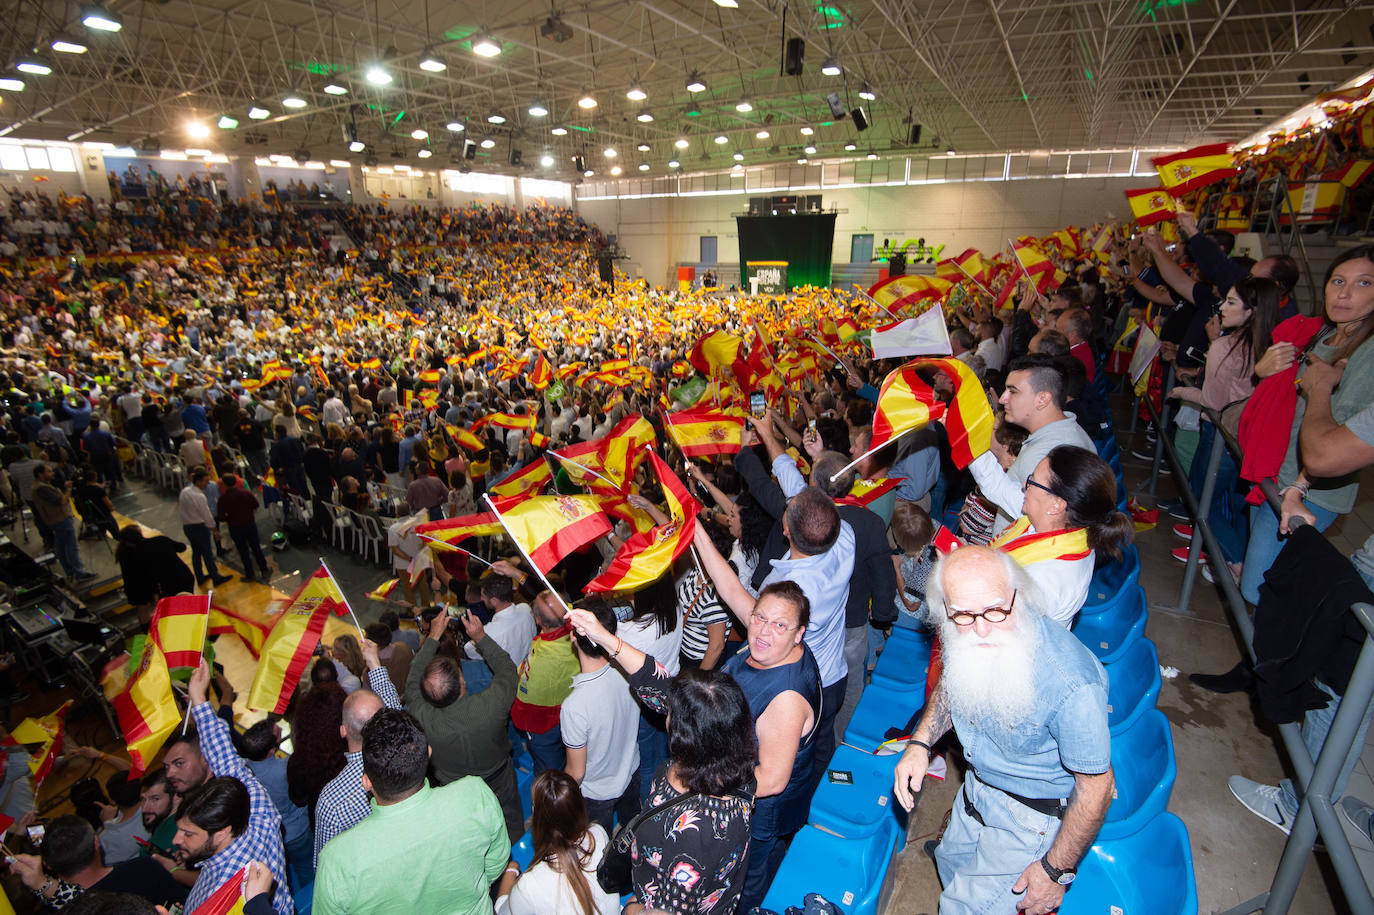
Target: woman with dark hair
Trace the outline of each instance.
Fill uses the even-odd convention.
[[[674,803],[637,825],[631,849],[632,879],[636,900],[624,910],[633,913],[649,909],[683,915],[725,915],[736,911],[744,881],[744,860],[750,842],[755,756],[754,728],[747,699],[734,679],[719,671],[687,669],[672,678],[663,666],[605,629],[589,610],[573,607],[568,619],[579,634],[601,646],[621,669],[641,702],[667,716],[669,760],[656,773],[645,807]]]
[[[1212,342],[1208,349],[1202,387],[1174,387],[1167,396],[1194,401],[1220,413],[1229,407],[1241,405],[1255,392],[1254,367],[1273,342],[1273,331],[1278,322],[1281,293],[1278,285],[1268,277],[1245,276],[1236,281],[1215,316],[1206,325]],[[1190,467],[1189,486],[1194,494],[1203,493],[1212,447],[1223,449],[1208,516],[1224,556],[1235,574],[1244,556],[1249,524],[1238,488],[1239,468],[1229,450],[1218,438],[1211,419],[1204,412],[1198,428],[1198,441]],[[1193,536],[1192,524],[1174,524],[1174,533],[1186,540]],[[1173,558],[1186,563],[1190,549],[1185,546],[1172,551]],[[1204,564],[1203,571],[1210,578],[1210,568]]]
[[[137,612],[141,623],[146,625],[150,622],[154,603],[160,598],[194,591],[195,579],[192,571],[178,555],[186,550],[188,546],[161,535],[146,538],[138,524],[128,524],[119,531],[115,558],[120,565],[126,597]]]
[[[1060,445],[1042,459],[1024,485],[1023,515],[989,544],[1010,554],[1025,568],[1039,591],[1039,609],[1048,617],[1068,627],[1086,600],[1097,555],[1118,559],[1133,539],[1134,525],[1130,517],[1116,509],[1116,478],[1109,464],[1092,451],[1069,445]]]
[[[346,765],[347,744],[341,732],[343,706],[346,694],[337,682],[321,682],[297,697],[291,732],[293,751],[287,763],[287,778],[289,794],[294,803],[308,808],[313,829],[316,803],[322,790]]]
[[[620,908],[618,895],[604,891],[597,881],[596,872],[609,847],[609,837],[601,825],[590,820],[579,786],[573,778],[561,770],[551,769],[538,774],[531,787],[532,803],[531,835],[534,847],[533,863],[518,879],[509,866],[503,877],[495,907],[496,915],[618,915]]]

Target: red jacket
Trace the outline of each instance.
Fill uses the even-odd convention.
[[[1297,378],[1300,367],[1296,359],[1292,366],[1260,381],[1242,413],[1239,428],[1239,440],[1242,448],[1243,458],[1240,474],[1242,478],[1255,483],[1276,477],[1282,465],[1289,444],[1297,400]],[[1324,321],[1318,317],[1295,316],[1280,323],[1273,331],[1273,343],[1292,342],[1299,351],[1303,350],[1322,328]],[[1264,499],[1257,485],[1246,500],[1252,504],[1260,504]]]

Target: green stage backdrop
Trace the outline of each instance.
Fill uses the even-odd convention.
[[[788,263],[786,281],[789,289],[807,285],[828,286],[831,281],[833,240],[837,213],[821,213],[773,216],[737,216],[740,256],[740,288],[748,290],[746,263],[750,261],[784,261]]]

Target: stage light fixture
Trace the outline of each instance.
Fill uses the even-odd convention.
[[[842,68],[838,61],[834,56],[826,58],[821,68],[821,74],[828,76],[839,76],[842,72]]]
[[[876,95],[870,85],[866,82],[865,82],[858,93],[860,98],[866,100],[871,101],[876,99]]]
[[[447,69],[447,63],[430,49],[426,49],[422,54],[418,62],[418,67],[427,72],[442,72]]]
[[[501,46],[489,35],[482,35],[472,42],[472,51],[479,56],[486,58],[493,58],[501,53]]]

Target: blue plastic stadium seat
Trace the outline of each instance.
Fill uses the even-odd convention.
[[[517,788],[521,800],[523,817],[527,820],[532,816],[532,783],[535,777],[530,768],[516,768]]]
[[[1115,437],[1111,437],[1095,442],[1099,455],[1102,459],[1111,463],[1113,457],[1120,458],[1120,450],[1119,445]]]
[[[843,744],[837,748],[812,798],[809,821],[813,825],[850,839],[867,837],[888,827],[889,822],[894,821],[898,824],[898,841],[904,845],[906,832],[906,813],[897,803],[893,794],[894,773],[900,754],[877,756]]]
[[[1080,613],[1071,629],[1104,665],[1114,662],[1132,642],[1143,635],[1147,620],[1144,590],[1137,585],[1128,590],[1124,600],[1106,612],[1096,613]]]
[[[1129,836],[1095,844],[1080,865],[1078,876],[1059,909],[1060,915],[1106,915],[1111,912],[1146,913],[1153,915],[1197,915],[1198,902],[1193,864],[1186,827],[1175,815],[1165,812],[1155,817],[1142,829]]]
[[[533,858],[534,851],[531,833],[527,830],[517,842],[512,845],[511,857],[520,867],[522,872],[528,869]]]
[[[1081,612],[1085,614],[1092,614],[1101,612],[1108,607],[1116,604],[1129,588],[1138,584],[1140,572],[1140,561],[1138,548],[1133,544],[1124,551],[1121,559],[1108,562],[1096,569],[1092,578],[1087,599]]]
[[[1150,639],[1139,638],[1130,643],[1115,661],[1105,666],[1109,681],[1109,725],[1113,737],[1132,727],[1135,721],[1155,706],[1161,686],[1157,650]]]
[[[920,686],[924,687],[931,653],[932,635],[916,630],[894,628],[892,634],[887,640],[872,674],[871,684],[899,690],[907,690]]]
[[[304,886],[297,890],[293,895],[293,899],[295,910],[299,915],[310,915],[313,904],[313,882]]]
[[[809,825],[804,827],[796,834],[764,899],[763,908],[783,913],[791,904],[800,907],[805,894],[815,892],[821,894],[848,915],[876,915],[880,897],[898,839],[895,819],[888,821],[891,825],[864,839],[845,839]]]
[[[1138,832],[1157,816],[1166,810],[1177,775],[1177,770],[1169,722],[1159,709],[1150,708],[1122,733],[1113,732],[1111,754],[1115,780],[1115,794],[1104,823],[1097,837],[1098,842],[1122,838]]]
[[[870,684],[865,690],[843,735],[843,742],[864,752],[876,752],[885,739],[885,732],[892,727],[905,725],[909,718],[925,706],[925,682],[923,676],[920,683],[908,689],[898,689],[879,683]]]

